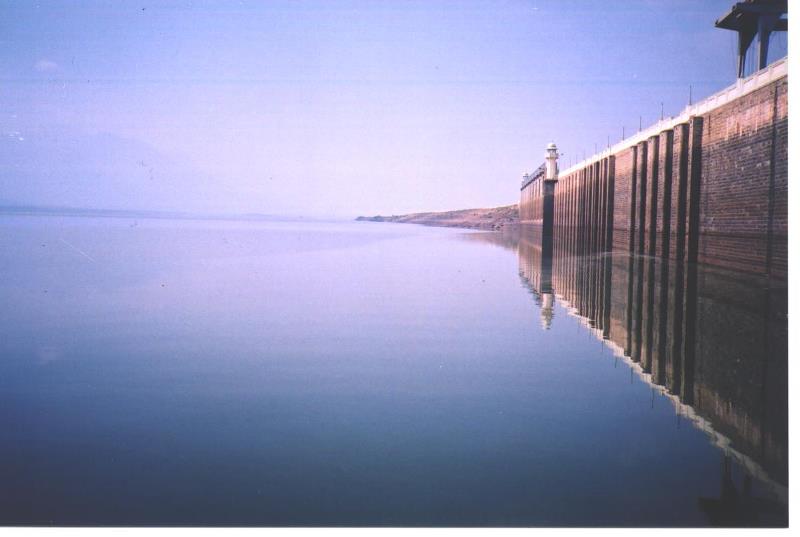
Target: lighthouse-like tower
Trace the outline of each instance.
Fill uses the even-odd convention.
[[[557,162],[558,158],[558,152],[556,144],[552,142],[547,145],[545,155],[545,181],[557,181],[558,177],[558,166]]]
[[[548,258],[552,256],[554,217],[554,195],[558,177],[558,150],[554,142],[547,144],[545,155],[545,171],[543,185],[542,224],[542,256]]]
[[[552,321],[553,311],[553,293],[551,279],[554,225],[554,197],[556,185],[558,178],[558,150],[556,144],[552,142],[547,145],[545,155],[545,171],[543,189],[543,230],[542,253],[542,287],[541,291],[542,295],[541,321],[544,328],[549,329]]]

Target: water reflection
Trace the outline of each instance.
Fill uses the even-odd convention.
[[[785,409],[785,385],[776,386],[785,346],[763,368],[756,338],[786,320],[763,324],[759,291],[734,275],[697,273],[694,339],[674,336],[675,321],[652,320],[668,335],[650,345],[650,374],[630,358],[635,320],[629,295],[636,291],[638,258],[566,256],[543,258],[533,235],[479,234],[482,245],[458,240],[466,231],[386,224],[310,224],[141,220],[134,228],[125,220],[26,218],[8,218],[1,234],[0,294],[6,307],[0,311],[0,524],[322,526],[696,526],[710,524],[785,524],[785,420],[772,409]],[[677,338],[680,355],[660,367]]]
[[[783,280],[698,266],[688,266],[654,257],[615,252],[586,256],[571,255],[556,248],[553,257],[542,255],[541,241],[535,229],[512,229],[497,233],[473,234],[470,239],[490,242],[517,252],[522,283],[534,296],[545,330],[558,320],[553,318],[553,299],[557,300],[574,316],[630,366],[632,371],[673,403],[676,414],[687,418],[721,450],[719,497],[698,497],[698,507],[713,525],[750,525],[764,523],[763,517],[786,517],[788,489],[787,285]],[[753,479],[765,484],[766,493],[754,493]]]

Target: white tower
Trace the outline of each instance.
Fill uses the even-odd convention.
[[[541,312],[540,314],[542,327],[547,330],[549,330],[551,326],[553,317],[553,308],[554,296],[552,292],[548,292],[546,293],[542,293],[542,301]]]
[[[545,180],[554,181],[558,179],[558,167],[557,163],[558,155],[558,151],[556,145],[552,142],[547,145],[545,156]]]

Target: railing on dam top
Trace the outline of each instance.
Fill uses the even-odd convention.
[[[788,57],[774,62],[765,68],[744,79],[740,79],[735,83],[695,104],[686,106],[677,116],[664,118],[649,127],[590,157],[571,166],[559,174],[565,176],[584,168],[602,159],[620,152],[625,149],[648,139],[667,129],[673,128],[678,124],[687,122],[691,116],[701,116],[738,98],[788,75]]]
[[[686,270],[698,264],[729,268],[785,281],[788,268],[788,176],[788,85],[785,62],[779,62],[688,108],[679,117],[659,122],[642,132],[558,174],[551,182],[550,168],[525,177],[519,199],[519,223],[541,228],[543,249],[549,249],[550,241],[579,255],[602,254],[614,250],[688,264]]]
[[[544,162],[540,167],[536,169],[533,173],[524,175],[520,189],[523,190],[529,185],[534,182],[544,177],[546,169]]]

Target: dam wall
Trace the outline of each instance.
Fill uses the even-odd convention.
[[[559,173],[552,186],[552,219],[544,210],[547,191],[530,175],[522,185],[520,203],[520,275],[541,306],[543,326],[549,327],[554,321],[554,298],[630,362],[646,380],[664,391],[680,407],[697,415],[739,453],[784,486],[787,478],[788,330],[787,326],[788,136],[788,73],[785,59],[684,110],[678,117],[665,119],[632,137]],[[552,256],[544,238],[551,234]]]
[[[542,226],[544,217],[544,198],[545,194],[544,175],[544,164],[531,174],[524,175],[521,189],[520,216],[520,221],[532,226]]]
[[[641,275],[646,293],[650,279],[669,281],[686,274],[670,273],[661,260],[723,267],[785,280],[787,276],[788,156],[788,63],[783,59],[686,109],[677,117],[666,119],[560,173],[553,192],[553,215],[551,223],[544,215],[546,192],[544,182],[532,174],[522,183],[520,201],[520,223],[541,228],[546,236],[552,224],[554,247],[578,256],[609,252],[624,252],[648,257],[643,263]],[[589,267],[587,278],[605,277],[604,267]],[[655,297],[636,295],[648,309]]]

